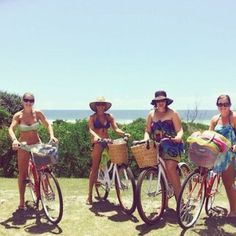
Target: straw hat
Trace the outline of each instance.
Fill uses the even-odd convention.
[[[96,100],[96,101],[90,103],[89,105],[91,109],[92,110],[96,112],[97,110],[96,105],[99,103],[104,103],[105,107],[105,111],[107,111],[112,105],[110,102],[106,101],[104,97],[98,97]]]
[[[167,95],[165,91],[161,90],[162,91],[156,91],[155,94],[155,98],[151,101],[151,105],[155,105],[157,101],[164,100],[166,100],[167,105],[171,105],[169,104],[173,103],[173,100],[167,97]]]

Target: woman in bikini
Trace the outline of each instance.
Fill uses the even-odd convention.
[[[120,136],[128,135],[129,137],[129,134],[127,134],[118,127],[116,122],[113,116],[109,113],[105,113],[112,105],[111,103],[106,101],[104,97],[100,97],[95,101],[90,103],[89,105],[92,111],[96,112],[90,116],[88,121],[89,131],[92,137],[92,141],[91,139],[93,149],[92,150],[91,156],[92,160],[92,165],[89,178],[89,190],[88,197],[86,202],[89,206],[93,203],[93,187],[97,180],[98,170],[102,152],[103,152],[104,148],[101,143],[96,142],[101,139],[107,139],[109,138],[108,134],[108,130],[110,127]]]
[[[236,190],[234,186],[235,171],[236,165],[235,161],[236,143],[236,112],[234,112],[230,109],[231,105],[231,98],[227,95],[220,95],[217,99],[216,104],[220,113],[220,114],[213,116],[210,122],[209,130],[213,130],[221,134],[227,138],[231,143],[233,149],[219,156],[217,162],[214,167],[214,170],[219,173],[222,173],[222,177],[226,192],[229,202],[230,210],[228,214],[229,217],[236,217]]]
[[[41,123],[47,128],[50,136],[50,140],[57,142],[59,141],[54,137],[54,135],[52,127],[42,112],[33,109],[33,105],[35,101],[34,95],[28,92],[23,95],[22,99],[23,109],[20,111],[14,114],[11,124],[9,128],[9,134],[12,141],[12,149],[17,150],[17,154],[18,172],[19,170],[18,179],[19,193],[20,197],[18,209],[22,210],[26,210],[25,199],[24,200],[25,190],[25,181],[27,177],[28,167],[30,155],[26,150],[19,149],[20,142],[25,142],[29,145],[40,143],[40,139],[37,131],[40,124]],[[20,130],[19,138],[16,137],[15,130],[18,126],[19,132]]]
[[[174,189],[176,199],[177,201],[180,191],[181,187],[180,178],[176,170],[177,169],[177,165],[180,160],[183,149],[183,141],[182,143],[183,130],[180,118],[177,112],[167,107],[174,101],[167,97],[166,91],[155,91],[155,98],[151,102],[152,105],[154,105],[154,109],[149,112],[146,123],[146,127],[144,137],[145,140],[149,140],[150,138],[158,142],[159,142],[164,138],[169,138],[165,141],[163,141],[159,148],[160,155],[164,159],[167,171],[167,176],[168,180],[172,185]]]

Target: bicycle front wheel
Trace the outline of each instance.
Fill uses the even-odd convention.
[[[108,185],[105,174],[105,170],[104,170],[101,168],[99,168],[97,182],[96,181],[95,185],[97,196],[97,198],[100,200],[106,200],[108,196],[109,192]]]
[[[123,211],[127,214],[132,214],[134,211],[136,207],[135,204],[135,179],[133,174],[130,168],[124,165],[122,165],[118,167],[118,176],[116,176],[115,183],[116,190],[117,194],[118,200]]]
[[[144,222],[151,225],[157,223],[161,218],[163,214],[165,208],[167,195],[166,194],[166,187],[162,176],[158,169],[160,167],[154,168],[155,167],[151,167],[147,169],[142,171],[138,179],[137,186],[137,208],[140,216]]]
[[[209,216],[216,215],[220,215],[224,213],[219,201],[216,200],[219,199],[224,195],[219,191],[222,184],[221,176],[217,174],[214,174],[216,175],[210,177],[208,181],[207,198],[206,196],[205,210],[207,215]]]
[[[63,212],[63,202],[61,190],[58,182],[53,173],[49,172],[41,172],[40,175],[40,193],[42,205],[46,216],[48,220],[54,224],[58,224],[62,218]]]
[[[189,174],[187,178],[185,180],[182,186],[181,190],[177,203],[177,215],[178,221],[180,225],[183,229],[186,229],[191,227],[195,224],[199,217],[203,206],[206,192],[206,182],[204,176],[200,173],[199,169],[196,169],[196,170]]]

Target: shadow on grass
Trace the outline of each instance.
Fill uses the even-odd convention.
[[[13,215],[4,221],[0,222],[0,225],[4,226],[6,230],[7,229],[19,229],[19,230],[23,228],[26,232],[34,234],[41,234],[46,232],[50,232],[54,234],[58,234],[62,233],[62,229],[59,227],[50,223],[46,223],[41,221],[43,219],[45,220],[44,214],[43,210],[39,210],[34,207],[33,204],[29,204],[29,202],[27,202],[27,209],[25,210],[21,210],[17,209],[16,211],[11,214]],[[33,221],[35,218],[35,223],[32,223],[32,219]]]
[[[201,235],[222,235],[226,236],[229,235],[233,235],[232,233],[228,233],[223,229],[221,228],[225,225],[228,224],[233,226],[236,227],[236,217],[230,217],[222,216],[216,217],[218,216],[214,216],[210,217],[206,217],[205,220],[205,224],[204,222],[205,229],[202,229],[197,232]],[[236,235],[235,233],[234,235]]]
[[[204,218],[202,219],[204,220],[203,224],[200,225],[201,227],[204,226],[204,229],[199,229],[197,225],[192,228],[184,230],[181,232],[180,236],[184,236],[186,232],[194,232],[200,235],[210,235],[229,236],[236,235],[225,231],[223,228],[224,226],[228,224],[233,226],[236,227],[236,217],[227,217],[227,209],[220,207],[216,207],[218,208],[213,210],[215,211],[212,216],[207,216]]]
[[[130,221],[134,222],[138,222],[138,220],[135,216],[126,214],[122,211],[120,206],[113,203],[107,200],[103,200],[103,201],[94,202],[92,206],[90,207],[90,211],[94,213],[96,215],[94,216],[106,217],[112,221],[118,222],[122,222],[130,220]],[[109,215],[109,213],[113,212],[113,211],[117,212],[113,215]]]
[[[155,230],[162,228],[163,228],[168,224],[178,224],[176,215],[176,211],[174,209],[170,208],[166,209],[163,215],[163,216],[159,222],[153,225],[148,225],[145,223],[136,227],[136,229],[140,232],[139,235],[144,235],[149,233],[150,231]]]

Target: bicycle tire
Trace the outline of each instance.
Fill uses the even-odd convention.
[[[200,172],[199,169],[195,169],[197,170],[192,171],[185,180],[182,186],[181,190],[177,203],[177,216],[178,222],[183,229],[187,229],[193,226],[197,221],[200,215],[204,202],[206,194],[206,182],[204,178]]]
[[[210,178],[210,183],[208,183],[207,195],[205,205],[205,210],[207,215],[210,216],[215,215],[219,215],[223,214],[223,210],[221,206],[219,206],[220,202],[218,205],[216,199],[217,195],[219,198],[220,193],[219,190],[222,183],[221,176],[220,176],[216,174],[212,177],[213,179],[211,180]]]
[[[135,211],[136,206],[135,201],[135,188],[136,190],[135,179],[133,173],[129,167],[125,165],[122,165],[118,167],[118,177],[116,174],[115,183],[116,191],[118,199],[119,202],[122,209],[125,213],[130,215],[131,214]],[[118,179],[119,177],[119,181]]]
[[[97,198],[100,200],[106,200],[109,194],[109,190],[107,185],[107,181],[105,179],[105,173],[103,169],[99,168],[98,173],[98,179],[96,183],[95,182],[95,187],[97,195]]]
[[[45,171],[44,172],[40,172],[40,194],[42,206],[44,210],[46,217],[50,222],[54,224],[58,224],[61,221],[63,213],[63,202],[61,190],[58,181],[51,171]]]
[[[159,222],[163,214],[165,209],[167,196],[165,183],[163,178],[161,174],[158,180],[159,167],[150,167],[147,169],[142,171],[138,178],[136,194],[137,200],[137,208],[140,216],[143,221],[147,224],[152,225]]]

